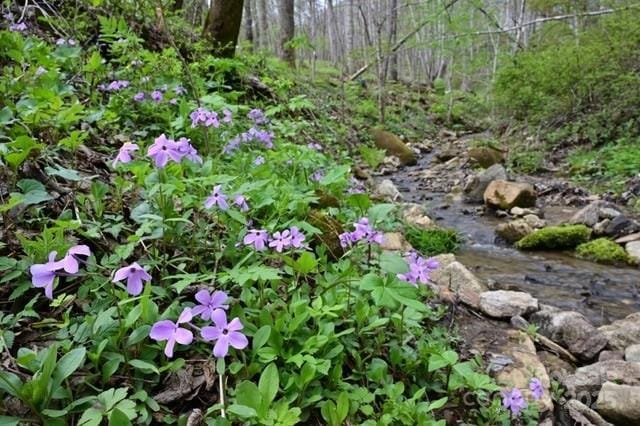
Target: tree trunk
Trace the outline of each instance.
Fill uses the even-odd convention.
[[[391,13],[390,17],[389,40],[389,45],[392,46],[396,43],[397,39],[397,31],[398,9],[398,0],[391,0]],[[393,82],[398,80],[398,65],[397,54],[392,53],[389,59],[389,68],[390,78]]]
[[[281,33],[280,40],[280,45],[281,59],[288,63],[291,67],[295,67],[295,50],[290,43],[294,37],[295,31],[294,6],[294,0],[280,0],[280,29]]]
[[[183,8],[184,0],[174,0],[173,6],[173,10],[176,11],[180,10]]]
[[[253,18],[252,5],[252,0],[245,0],[244,6],[245,28],[245,38],[251,43],[252,47],[254,43]]]
[[[204,28],[204,36],[210,40],[213,46],[214,51],[221,57],[233,57],[235,53],[235,48],[237,43],[243,12],[243,4],[244,0],[214,0],[208,12]]]
[[[259,44],[262,49],[268,49],[270,45],[270,39],[268,23],[268,11],[267,7],[266,0],[257,0],[257,8],[258,30],[258,34]]]

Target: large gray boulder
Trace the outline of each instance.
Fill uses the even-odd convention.
[[[607,361],[599,362],[579,368],[575,372],[575,373],[564,378],[563,383],[567,390],[567,398],[572,398],[594,402],[600,391],[604,383],[608,381],[633,386],[640,386],[640,363],[629,362],[618,360],[609,360]]]
[[[607,339],[605,335],[596,328],[581,313],[570,311],[554,312],[552,311],[545,310],[534,313],[529,320],[539,327],[538,332],[564,347],[581,360],[586,361],[593,359],[604,349],[607,344]]]
[[[624,356],[626,361],[633,362],[640,362],[640,344],[636,344],[630,346],[626,348]]]
[[[624,351],[629,345],[640,344],[640,312],[636,313],[632,314],[623,319],[615,321],[611,324],[600,327],[599,329],[607,338],[609,347],[615,350]]]
[[[573,399],[566,402],[564,407],[569,417],[574,423],[562,422],[559,424],[574,424],[582,426],[613,426],[612,424],[606,421],[596,412],[578,400]]]
[[[534,229],[526,220],[522,219],[517,219],[500,224],[496,227],[495,232],[497,236],[510,243],[514,243],[520,240],[534,231]]]
[[[636,425],[640,424],[640,386],[633,386],[616,384],[611,382],[605,382],[598,395],[598,398],[596,403],[598,412],[608,419],[620,425]]]
[[[483,313],[495,318],[510,318],[514,316],[520,316],[529,314],[538,310],[538,300],[528,293],[523,292],[500,290],[495,291],[488,291],[480,294],[480,308]]]
[[[505,180],[493,180],[487,187],[484,193],[483,198],[486,205],[504,210],[508,210],[514,207],[534,207],[537,199],[537,194],[534,188],[531,184],[518,182],[509,182]]]
[[[475,308],[479,307],[480,298],[480,294],[488,289],[486,285],[480,282],[474,274],[463,265],[455,260],[451,260],[452,255],[437,256],[436,258],[440,263],[440,267],[430,274],[430,281],[436,286],[438,291],[448,290],[456,294],[462,302]]]
[[[397,200],[402,199],[402,195],[393,182],[389,179],[385,179],[380,182],[376,185],[374,192],[374,196],[381,199],[392,202]]]
[[[617,210],[615,205],[601,200],[599,200],[591,203],[574,214],[574,216],[568,221],[572,224],[583,224],[590,227],[594,227],[600,220],[611,219],[613,215],[612,212]]]
[[[408,203],[404,205],[403,213],[403,217],[406,222],[412,225],[422,229],[429,229],[434,227],[435,225],[431,218],[427,214],[426,210],[422,205],[414,203]]]
[[[468,182],[464,189],[465,199],[470,202],[481,203],[483,200],[484,192],[490,183],[495,180],[507,180],[507,172],[501,164],[495,164],[476,175]]]

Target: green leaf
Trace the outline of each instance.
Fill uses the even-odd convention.
[[[239,212],[235,210],[231,209],[227,209],[226,212],[231,218],[243,225],[246,225],[246,218]]]
[[[346,392],[341,392],[338,397],[336,404],[336,414],[339,425],[343,423],[347,416],[349,411],[349,398]]]
[[[143,360],[135,359],[129,361],[129,364],[138,370],[142,371],[144,373],[154,373],[159,374],[159,371],[157,367],[153,364]]]
[[[277,367],[273,362],[265,368],[260,377],[258,384],[258,388],[262,398],[263,407],[268,407],[275,398],[279,388],[279,375]]]
[[[237,415],[242,418],[251,418],[257,416],[256,410],[250,407],[242,405],[236,404],[232,404],[226,409],[231,414]]]
[[[265,325],[256,331],[254,335],[252,340],[253,346],[253,351],[256,351],[265,345],[269,338],[271,334],[271,326]]]
[[[253,382],[247,381],[242,381],[236,388],[236,400],[238,404],[250,407],[257,411],[261,411],[262,402],[262,398],[260,392],[258,388]],[[266,411],[264,414],[266,415]]]
[[[102,421],[102,412],[95,408],[90,408],[85,410],[79,420],[78,423],[79,426],[99,426]]]
[[[149,336],[149,331],[150,333],[151,325],[145,324],[135,329],[129,336],[127,340],[127,345],[132,346],[140,342]]]
[[[54,167],[46,166],[45,169],[46,173],[52,176],[58,176],[66,180],[71,181],[80,181],[84,178],[75,170],[70,169],[59,166]]]
[[[109,426],[126,426],[131,425],[131,422],[127,416],[123,412],[116,408],[114,408],[111,412],[109,416]]]
[[[15,397],[19,397],[23,384],[21,380],[16,374],[6,371],[0,370],[0,389]]]
[[[0,416],[0,426],[18,426],[21,420],[20,418],[14,417],[4,416]]]
[[[102,367],[102,378],[103,382],[107,382],[110,377],[117,371],[122,361],[122,360],[118,358],[114,358],[106,362]]]
[[[430,402],[429,405],[429,410],[436,410],[443,407],[446,403],[448,401],[448,397],[444,397],[434,401]]]
[[[390,252],[383,252],[380,256],[380,266],[383,271],[394,275],[399,274],[405,273],[409,271],[409,267],[406,262],[402,256],[396,253]]]
[[[59,360],[54,373],[54,383],[59,384],[73,373],[84,364],[86,350],[83,346],[70,351]]]
[[[373,224],[380,222],[391,216],[391,212],[396,208],[396,204],[376,204],[369,209],[368,216],[370,223]]]
[[[453,365],[458,361],[458,354],[454,351],[449,350],[442,353],[433,353],[429,358],[428,372],[432,372],[445,367]]]
[[[315,270],[318,264],[318,262],[314,254],[310,252],[304,251],[300,256],[294,263],[294,269],[298,272],[305,275]]]

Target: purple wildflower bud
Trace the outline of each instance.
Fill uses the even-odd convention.
[[[273,234],[271,239],[269,243],[269,247],[274,248],[277,252],[281,252],[285,249],[291,246],[291,234],[289,230],[285,230],[281,232],[278,231]]]
[[[185,88],[181,86],[178,86],[174,88],[174,93],[179,96],[187,93]]]
[[[86,262],[87,258],[92,254],[89,247],[85,245],[78,245],[70,248],[67,252],[64,258],[59,262],[62,267],[66,273],[73,274],[78,273],[80,262]]]
[[[221,189],[221,185],[215,186],[211,195],[206,199],[204,204],[206,208],[210,208],[216,205],[222,210],[227,210],[229,206],[226,200],[226,196]]]
[[[136,93],[133,97],[133,100],[137,102],[140,102],[144,100],[145,98],[145,93],[141,91],[141,92]]]
[[[320,169],[320,170],[315,171],[311,176],[310,179],[316,182],[317,182],[321,181],[324,177],[325,175],[324,171]]]
[[[263,111],[260,109],[252,109],[247,115],[247,117],[253,121],[256,125],[260,125],[266,123],[266,118]]]
[[[97,86],[97,87],[99,90],[104,91],[108,90],[108,88],[106,84],[102,83]]]
[[[115,168],[118,163],[128,163],[132,161],[131,153],[139,149],[138,145],[134,143],[125,142],[119,150],[118,155],[114,159],[111,166]]]
[[[222,291],[215,291],[210,294],[208,290],[204,289],[196,293],[195,298],[200,304],[192,308],[191,311],[194,316],[200,315],[203,320],[210,320],[216,309],[228,309],[229,305],[224,303],[228,300],[228,295]]]
[[[28,28],[27,27],[26,23],[22,22],[18,22],[20,23],[12,24],[9,27],[9,31],[14,32],[22,32],[26,30]]]
[[[313,150],[320,151],[324,150],[323,149],[323,148],[320,144],[313,142],[312,142],[308,144],[307,147]]]
[[[241,331],[243,326],[238,317],[227,322],[227,313],[223,309],[219,309],[212,312],[212,320],[214,325],[201,328],[201,335],[204,340],[209,341],[216,341],[213,350],[213,355],[218,358],[223,358],[228,354],[229,346],[241,350],[248,346],[248,339]]]
[[[161,102],[163,98],[163,94],[162,92],[158,90],[154,90],[151,94],[151,97],[153,101],[157,102]]]
[[[187,345],[193,341],[193,333],[188,329],[180,327],[180,324],[188,323],[193,319],[193,314],[189,308],[185,308],[175,323],[169,320],[164,320],[156,322],[151,328],[149,337],[157,341],[167,341],[164,351],[165,355],[170,359],[173,355],[174,348],[176,343]]]
[[[503,399],[502,400],[503,407],[510,410],[514,416],[518,416],[520,412],[526,408],[527,404],[522,395],[521,391],[517,388],[513,388],[511,392],[503,391],[502,394]]]
[[[261,251],[265,250],[268,240],[268,234],[266,230],[260,229],[253,229],[249,230],[248,234],[244,236],[243,242],[245,246],[253,245],[256,251]]]
[[[32,283],[35,288],[44,288],[45,296],[49,299],[53,299],[53,285],[56,275],[56,271],[62,269],[62,265],[61,262],[56,262],[55,260],[57,253],[56,251],[52,251],[49,255],[47,264],[35,264],[30,267],[30,272],[32,276]]]
[[[532,396],[535,400],[539,400],[544,394],[544,388],[539,378],[533,378],[529,384],[529,388],[532,392]]]
[[[239,207],[241,211],[245,212],[249,210],[249,207],[246,201],[246,198],[242,195],[239,194],[234,196],[234,204],[238,207]]]
[[[253,161],[254,165],[261,165],[265,163],[265,160],[263,156],[259,156]]]
[[[293,225],[290,229],[291,241],[291,246],[295,248],[301,248],[303,247],[303,243],[306,237],[305,236],[302,232],[300,232],[298,227],[294,226]]]
[[[231,123],[232,121],[232,112],[228,109],[224,109],[223,112],[224,117],[223,117],[222,121],[225,123]]]
[[[182,137],[176,142],[176,146],[178,151],[182,157],[186,158],[191,161],[198,164],[202,164],[203,162],[202,158],[198,154],[197,150],[190,144],[190,139]]]
[[[118,282],[126,279],[127,283],[127,291],[130,295],[135,296],[139,295],[143,289],[142,281],[151,282],[151,277],[136,261],[135,263],[117,270],[112,281],[114,282]]]
[[[179,163],[182,157],[174,140],[168,139],[166,138],[165,134],[161,134],[148,149],[147,154],[150,157],[154,160],[156,167],[163,168],[171,160]]]
[[[342,248],[346,248],[350,246],[354,242],[352,237],[352,233],[350,232],[346,232],[339,234],[339,241]]]

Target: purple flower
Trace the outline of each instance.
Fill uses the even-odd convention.
[[[47,264],[35,264],[30,267],[30,272],[32,276],[32,284],[37,288],[44,288],[45,296],[49,299],[53,299],[53,283],[56,276],[56,271],[62,269],[61,262],[56,262],[55,260],[57,253],[56,251],[52,251],[49,255]]]
[[[268,240],[268,234],[266,230],[260,229],[253,229],[248,231],[250,232],[244,237],[243,241],[244,245],[253,245],[257,251],[262,251],[266,249],[266,245]]]
[[[253,121],[256,125],[260,125],[266,123],[266,118],[263,111],[260,109],[252,109],[247,115],[247,117]]]
[[[78,245],[70,248],[67,252],[65,256],[59,263],[64,271],[70,274],[74,274],[78,272],[80,262],[86,262],[87,258],[92,254],[89,247],[85,245]]]
[[[178,86],[174,88],[174,93],[179,96],[180,95],[186,94],[186,90],[185,88],[181,86]]]
[[[140,102],[144,100],[145,98],[145,93],[141,91],[141,92],[136,93],[133,97],[133,100],[137,102]]]
[[[527,404],[522,395],[521,391],[517,388],[513,388],[511,392],[503,391],[502,394],[503,399],[502,400],[503,407],[510,410],[514,416],[518,416],[520,412],[526,408]]]
[[[229,206],[226,200],[226,196],[221,189],[221,184],[214,187],[212,194],[205,200],[205,208],[210,208],[216,205],[223,210],[227,210]]]
[[[320,169],[316,171],[311,175],[310,179],[317,182],[321,181],[324,178],[325,174],[323,170]]]
[[[295,248],[301,248],[303,247],[303,243],[305,239],[305,235],[301,232],[300,232],[298,227],[294,226],[290,227],[290,232],[291,246]]]
[[[151,99],[156,102],[161,102],[163,98],[163,94],[162,92],[158,90],[154,90],[151,94]]]
[[[222,121],[225,123],[231,123],[232,121],[232,112],[228,109],[224,109],[223,112],[224,117],[223,117]]]
[[[342,248],[346,248],[353,244],[356,241],[353,241],[352,237],[352,233],[347,231],[343,233],[339,234],[339,241]]]
[[[190,139],[182,137],[176,143],[177,149],[181,156],[193,162],[198,164],[202,164],[203,162],[202,158],[198,154],[197,150],[190,144]]]
[[[248,344],[248,339],[241,331],[244,328],[238,317],[227,323],[227,316],[224,310],[219,309],[212,312],[212,318],[214,325],[201,328],[201,335],[204,340],[209,341],[215,341],[213,355],[218,358],[224,358],[228,353],[229,345],[236,349],[244,349]]]
[[[532,392],[532,396],[535,400],[539,400],[544,394],[544,388],[539,378],[534,378],[530,381],[529,388]]]
[[[291,234],[289,230],[285,230],[281,232],[278,231],[273,234],[271,239],[269,243],[269,247],[274,248],[277,252],[281,252],[285,249],[291,246]]]
[[[9,31],[14,32],[22,32],[26,30],[27,29],[27,25],[23,22],[18,22],[20,23],[12,24],[9,27]]]
[[[173,105],[177,105],[178,101],[176,98],[173,98],[169,100],[169,104]]]
[[[260,165],[265,163],[265,160],[263,156],[259,156],[253,161],[254,165]]]
[[[115,80],[110,83],[106,86],[104,90],[111,91],[118,91],[125,88],[129,87],[129,81],[125,80]]]
[[[138,145],[130,142],[125,142],[119,150],[118,155],[114,159],[112,163],[112,167],[116,167],[119,162],[124,163],[128,163],[132,161],[131,152],[135,151],[139,149]]]
[[[354,224],[355,230],[351,232],[345,232],[339,235],[340,245],[345,248],[361,240],[365,239],[367,243],[371,244],[375,243],[378,244],[382,244],[384,238],[382,233],[374,229],[369,223],[368,218],[364,217]]]
[[[192,314],[195,316],[200,315],[203,320],[210,320],[215,310],[220,309],[228,310],[228,305],[224,303],[228,300],[228,295],[222,291],[215,291],[210,294],[208,290],[204,289],[196,293],[195,298],[200,304],[191,309]]]
[[[225,154],[229,154],[238,149],[241,143],[241,142],[240,138],[236,137],[235,137],[224,146],[223,151]]]
[[[117,282],[127,279],[127,291],[130,295],[135,296],[139,295],[142,291],[143,288],[142,281],[150,281],[151,277],[136,261],[134,263],[128,266],[118,269],[114,275],[113,282]]]
[[[417,287],[417,283],[426,284],[429,282],[430,273],[439,267],[439,263],[433,258],[426,259],[420,256],[415,252],[410,252],[405,258],[405,259],[409,265],[409,271],[406,273],[396,275],[399,279],[410,283]]]
[[[245,212],[249,210],[249,207],[246,201],[246,198],[242,195],[239,194],[234,196],[234,204],[239,207],[241,211]]]
[[[150,157],[154,160],[156,167],[163,168],[171,160],[179,163],[182,157],[174,140],[168,139],[166,138],[165,134],[161,134],[148,149],[147,154]]]
[[[183,345],[189,345],[193,340],[193,335],[191,331],[185,328],[182,328],[178,325],[185,323],[189,323],[192,319],[193,315],[189,308],[185,308],[175,323],[169,320],[164,320],[156,322],[151,328],[149,337],[157,341],[167,341],[164,351],[165,355],[169,358],[173,357],[173,353],[176,342]]]
[[[319,144],[314,142],[312,142],[306,145],[310,149],[318,151],[322,151],[323,149],[322,145]]]

